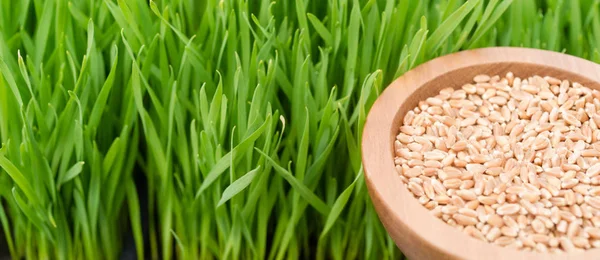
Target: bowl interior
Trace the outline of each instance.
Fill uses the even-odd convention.
[[[474,75],[482,74],[503,76],[508,72],[512,72],[517,77],[525,78],[533,75],[548,76],[580,83],[590,88],[600,90],[600,65],[568,55],[552,52],[518,48],[488,48],[461,52],[436,59],[417,67],[396,80],[385,90],[372,107],[366,122],[362,142],[363,164],[370,195],[380,219],[388,232],[406,256],[413,259],[490,259],[600,259],[600,249],[592,249],[585,252],[559,255],[520,251],[501,247],[477,240],[450,226],[434,216],[414,198],[399,178],[394,168],[394,154],[393,143],[401,125],[406,112],[417,106],[418,102],[438,94],[441,89],[449,87],[457,89],[468,83],[472,83]]]
[[[582,75],[562,69],[539,64],[516,62],[496,62],[498,63],[479,64],[453,70],[438,76],[418,87],[402,104],[395,115],[390,133],[390,154],[394,157],[394,152],[393,143],[397,134],[399,133],[399,127],[402,126],[403,119],[407,112],[416,107],[420,101],[423,101],[430,97],[436,96],[441,89],[451,87],[455,89],[461,88],[464,84],[473,83],[473,78],[477,75],[482,74],[486,74],[490,76],[498,75],[501,77],[505,76],[507,72],[512,72],[515,77],[519,77],[523,79],[534,75],[555,77],[562,80],[568,80],[572,82],[577,82],[589,88],[600,90],[600,83]]]

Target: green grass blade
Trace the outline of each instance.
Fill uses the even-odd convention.
[[[265,157],[269,163],[273,166],[277,173],[279,173],[306,201],[322,214],[326,215],[330,212],[330,208],[317,196],[307,187],[295,178],[289,171],[284,168],[280,166],[268,155],[256,147],[255,150]]]
[[[4,169],[6,172],[13,180],[16,184],[23,192],[26,197],[35,204],[39,204],[39,200],[37,194],[32,187],[30,182],[26,178],[12,162],[2,155],[0,155],[0,167]]]
[[[5,80],[6,80],[18,103],[19,107],[23,106],[23,100],[14,78],[10,70],[2,57],[0,55],[0,71],[3,75]]]
[[[490,18],[478,26],[473,37],[472,37],[470,42],[466,45],[470,46],[467,48],[474,48],[475,46],[481,39],[492,27],[510,6],[514,0],[505,0],[500,3],[494,10]],[[487,14],[487,9],[486,12]],[[485,12],[484,15],[485,17]]]
[[[347,203],[352,193],[357,182],[363,175],[361,170],[352,183],[342,192],[333,205],[331,211],[327,217],[325,225],[321,234],[321,239],[327,234],[333,225],[339,217]]]
[[[307,14],[308,19],[311,23],[315,29],[317,33],[321,36],[327,46],[329,46],[333,45],[333,37],[332,35],[325,26],[317,17],[310,13]]]
[[[447,40],[451,33],[454,32],[459,25],[468,14],[479,4],[479,0],[469,0],[458,9],[449,16],[431,35],[427,40],[426,45],[426,53],[430,55],[434,54],[441,46],[443,42]]]
[[[59,180],[58,178],[57,186],[59,187],[68,182],[76,177],[82,172],[85,162],[79,162],[74,165],[67,171],[63,174],[59,175]]]
[[[135,242],[137,258],[140,259],[144,259],[144,241],[142,231],[141,217],[139,209],[140,209],[138,194],[135,186],[131,181],[127,186],[127,198],[131,223],[132,228]]]
[[[230,185],[225,189],[217,206],[221,206],[222,205],[241,192],[249,186],[260,169],[260,165],[258,167],[252,170],[245,174]]]
[[[216,164],[208,174],[202,184],[200,188],[197,192],[195,197],[198,198],[202,192],[208,188],[226,169],[230,167],[232,154],[246,153],[254,141],[256,141],[265,130],[269,124],[270,116],[260,127],[241,142],[230,152],[223,156]]]

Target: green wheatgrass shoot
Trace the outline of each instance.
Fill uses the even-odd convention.
[[[430,59],[459,50],[491,46],[521,46],[561,51],[599,62],[600,27],[599,0],[446,0],[321,0],[274,1],[270,0],[98,0],[0,0],[0,222],[9,252],[15,259],[116,259],[124,248],[124,237],[133,234],[139,259],[394,259],[403,257],[380,223],[368,197],[361,166],[360,141],[367,112],[383,88],[396,77]],[[138,189],[148,188],[148,211],[140,210]],[[147,187],[136,187],[132,177],[137,173],[147,178]],[[148,232],[142,233],[142,216],[148,216]]]
[[[4,170],[0,176],[0,195],[2,204],[0,216],[9,251],[14,258],[51,259],[114,259],[122,252],[122,230],[129,225],[124,217],[127,203],[132,207],[134,228],[140,231],[137,192],[133,182],[132,172],[137,154],[138,135],[135,110],[126,94],[132,91],[122,87],[128,78],[123,76],[127,59],[118,50],[123,47],[117,40],[101,42],[100,38],[114,22],[100,17],[81,19],[68,15],[70,9],[73,14],[79,12],[72,3],[57,1],[39,1],[19,4],[3,1],[2,16],[15,19],[3,19],[1,24],[0,47],[0,118],[2,146],[0,150],[0,167]],[[93,9],[102,8],[102,3]]]

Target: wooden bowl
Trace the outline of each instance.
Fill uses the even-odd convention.
[[[578,82],[588,87],[600,90],[600,65],[583,59],[560,53],[533,49],[501,47],[465,51],[441,57],[428,62],[408,72],[393,82],[376,101],[367,117],[362,140],[362,157],[369,193],[380,218],[389,234],[404,254],[410,259],[528,259],[600,259],[600,249],[593,249],[578,253],[552,254],[519,251],[486,243],[471,237],[435,217],[415,199],[398,177],[394,167],[394,157],[393,142],[406,112],[417,106],[418,102],[435,95],[444,87],[460,88],[463,84],[471,82],[476,74],[503,75],[510,71],[520,78],[534,75],[549,76]]]

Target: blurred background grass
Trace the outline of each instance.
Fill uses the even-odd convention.
[[[362,175],[360,145],[363,123],[370,107],[378,95],[395,77],[432,58],[459,50],[491,46],[522,46],[565,52],[599,62],[600,24],[598,0],[444,0],[308,0],[286,1],[258,0],[101,0],[0,0],[0,137],[3,144],[0,153],[0,221],[7,244],[1,250],[18,259],[114,259],[123,251],[125,234],[132,235],[138,257],[159,259],[397,259],[403,257],[383,229],[372,207]]]

